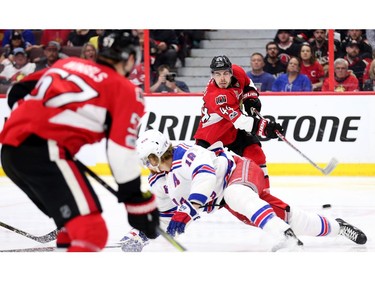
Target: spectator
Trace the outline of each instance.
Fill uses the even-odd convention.
[[[329,46],[326,32],[328,32],[324,29],[315,29],[313,32],[313,38],[310,43],[313,53],[317,60],[323,67],[325,71],[325,76],[327,76],[328,70],[328,66],[329,58],[328,54]],[[342,57],[341,42],[340,40],[334,40],[334,58]]]
[[[29,32],[32,32],[29,30],[25,30],[24,32],[27,36],[28,40],[32,42],[26,41],[22,35],[22,30],[6,30],[4,37],[3,43],[4,51],[0,58],[0,60],[1,64],[5,66],[13,63],[13,50],[20,47],[24,49],[26,51],[31,49],[34,41],[33,42],[33,33],[31,37]]]
[[[364,71],[363,77],[363,81],[365,81],[369,79],[370,79],[370,69],[371,63],[368,63]],[[373,61],[375,57],[375,52],[373,54]],[[375,51],[375,49],[373,50]]]
[[[362,89],[363,81],[363,76],[368,63],[366,60],[361,58],[359,54],[360,50],[359,44],[357,41],[353,40],[347,44],[346,51],[346,56],[343,58],[348,61],[349,65],[349,70],[351,70],[358,80],[359,82],[359,89]]]
[[[310,80],[312,84],[312,90],[315,91],[321,91],[321,89],[323,82],[325,74],[324,70],[322,66],[316,59],[314,55],[313,56],[312,47],[307,43],[303,43],[301,46],[299,57],[301,61],[301,69],[300,73],[306,75]]]
[[[155,55],[155,59],[152,66],[154,70],[157,70],[159,66],[164,65],[168,65],[171,71],[176,71],[176,63],[179,49],[180,49],[177,35],[174,29],[170,29],[168,30],[150,30],[150,40],[151,38],[156,46],[157,50]]]
[[[277,45],[278,44],[272,41],[266,44],[266,56],[264,60],[265,64],[264,68],[263,68],[265,72],[272,74],[275,78],[286,71],[286,64],[285,64],[280,60],[278,56],[279,54],[279,50]]]
[[[63,58],[67,57],[67,56],[59,52],[61,51],[61,47],[59,43],[55,41],[50,41],[44,48],[44,57],[42,57],[36,61],[36,67],[35,71],[50,67],[51,65],[61,58]]]
[[[144,90],[145,74],[144,69],[145,71],[144,60],[144,29],[136,29],[131,31],[137,42],[139,48],[135,48],[137,54],[137,58],[136,63],[134,67],[129,76],[129,79],[131,82]],[[155,61],[153,56],[157,53],[157,49],[156,45],[152,44],[154,40],[150,40],[150,66]],[[149,76],[151,83],[156,79],[157,75],[156,71],[154,71],[151,66]]]
[[[95,30],[96,34],[89,39],[89,42],[94,45],[97,50],[98,48],[98,40],[99,36],[103,35],[105,31],[104,29],[99,29],[101,30]]]
[[[285,64],[287,64],[291,56],[292,57],[298,57],[299,49],[299,43],[295,43],[292,36],[292,30],[280,29],[279,29],[274,40],[276,42],[279,49],[279,57],[281,61]]]
[[[68,41],[69,34],[70,34],[72,30],[68,29],[46,29],[42,31],[41,42],[41,47],[45,47],[50,41],[54,41],[59,43],[61,47],[62,46],[66,46]]]
[[[374,53],[375,47],[375,29],[367,29],[366,32],[366,36],[368,43],[371,47]]]
[[[358,80],[355,75],[351,73],[348,69],[349,66],[348,61],[342,58],[339,58],[335,60],[334,65],[334,90],[335,92],[358,91],[359,89],[359,84]],[[329,80],[330,79],[326,78],[323,84],[322,91],[329,91]]]
[[[347,35],[342,41],[342,50],[345,56],[346,53],[347,55],[347,47],[352,44],[350,43],[354,40],[357,44],[359,49],[359,53],[358,54],[361,59],[365,59],[370,63],[372,60],[372,48],[370,44],[369,45],[368,40],[363,37],[363,31],[361,30],[350,29],[347,31]]]
[[[35,39],[34,35],[32,31],[28,29],[24,29],[26,30],[6,30],[4,34],[4,37],[2,43],[3,48],[10,47],[10,48],[12,52],[14,48],[21,47],[28,51],[31,46],[35,45]],[[21,42],[16,42],[16,40],[21,40]]]
[[[72,31],[71,31],[68,37],[67,47],[68,46],[82,46],[89,41],[91,37],[96,36],[97,36],[96,31],[94,30],[77,29]]]
[[[177,53],[179,61],[175,62],[177,63],[181,62],[180,66],[185,67],[185,58],[190,56],[191,54],[191,50],[195,43],[195,46],[199,46],[199,41],[203,38],[204,34],[204,30],[175,30],[178,40],[178,44],[179,48]]]
[[[205,30],[201,29],[198,30],[196,29],[185,30],[187,29],[183,30],[179,30],[182,31],[184,33],[187,45],[188,45],[188,49],[190,50],[193,48],[199,48],[200,46],[200,41],[204,39],[205,37]]]
[[[88,42],[84,44],[81,51],[81,56],[79,57],[93,61],[96,61],[97,54],[97,50],[93,44],[89,42]]]
[[[2,46],[3,38],[4,40],[4,35],[6,30],[2,29],[0,29],[0,46]]]
[[[307,42],[307,43],[311,41],[313,37],[313,30],[309,29],[304,30],[302,29],[295,29],[297,30],[292,30],[293,41],[297,43],[303,43]]]
[[[312,86],[310,79],[305,75],[300,73],[300,60],[296,57],[291,57],[287,65],[287,70],[285,74],[282,74],[276,78],[271,91],[278,92],[293,92],[312,91]]]
[[[368,79],[364,80],[363,89],[365,91],[375,91],[375,60],[373,60],[369,66],[370,66],[368,69]]]
[[[159,93],[171,93],[186,92],[190,92],[190,91],[186,83],[182,81],[176,80],[176,73],[172,72],[170,72],[170,69],[168,65],[162,65],[157,69],[158,73],[157,80],[150,88],[151,93],[152,92]]]
[[[23,48],[19,47],[20,48],[15,48],[13,51],[14,61],[13,63],[6,66],[4,68],[0,73],[1,81],[2,84],[8,84],[8,85],[19,81],[24,77],[29,74],[34,72],[36,67],[35,63],[33,63],[29,62],[28,57],[26,52]]]
[[[133,84],[143,89],[144,90],[145,73],[144,70],[144,63],[140,63],[140,64],[134,66],[128,78]]]
[[[263,55],[259,53],[253,53],[250,58],[250,62],[251,70],[246,73],[248,77],[252,80],[258,91],[264,92],[268,91],[272,91],[272,87],[274,80],[275,82],[275,77],[271,74],[264,71],[263,69],[265,64]]]
[[[133,44],[135,48],[137,59],[135,63],[135,65],[137,65],[141,63],[143,63],[144,57],[143,58],[144,54],[143,48],[144,46],[144,30],[142,29],[131,29],[133,30],[129,30],[133,38]]]

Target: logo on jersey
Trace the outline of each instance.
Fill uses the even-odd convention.
[[[227,99],[226,95],[218,95],[220,96],[216,97],[215,101],[217,105],[221,105],[227,103]]]
[[[238,117],[238,112],[234,111],[233,112],[229,114],[229,117],[232,121],[237,115]]]
[[[278,56],[281,62],[286,65],[289,61],[290,60],[290,56],[289,55],[285,53],[282,53]]]
[[[248,98],[252,98],[254,99],[258,97],[258,95],[255,91],[251,91],[251,92],[244,93],[243,96],[243,100],[247,99]]]
[[[259,126],[258,130],[257,135],[264,136],[265,136],[265,129],[267,125],[268,122],[267,121],[263,119],[264,120],[260,120],[259,125]]]

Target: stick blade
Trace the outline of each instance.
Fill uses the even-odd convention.
[[[36,237],[36,239],[33,239],[41,243],[46,243],[56,240],[58,232],[58,229],[56,229],[47,234],[42,236]]]
[[[328,175],[329,174],[335,169],[339,162],[338,161],[336,158],[332,158],[328,164],[323,170],[324,175]]]

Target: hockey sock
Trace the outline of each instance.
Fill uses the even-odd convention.
[[[319,236],[337,236],[339,233],[340,227],[338,223],[333,218],[329,218],[315,213],[310,213],[295,207],[291,207],[287,222],[291,227],[294,231],[296,235]]]

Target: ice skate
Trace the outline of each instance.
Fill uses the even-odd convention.
[[[121,239],[120,242],[122,251],[127,252],[140,252],[142,251],[144,246],[148,245],[150,243],[148,238],[147,238],[143,232],[132,230]]]
[[[340,226],[340,230],[339,234],[349,239],[358,244],[362,245],[366,243],[367,242],[367,238],[365,234],[359,229],[352,225],[339,218],[336,218],[336,220],[339,224]]]
[[[302,249],[303,244],[296,236],[291,228],[288,228],[284,233],[284,238],[281,242],[276,245],[272,247],[271,251],[273,252],[282,251],[301,251]]]

